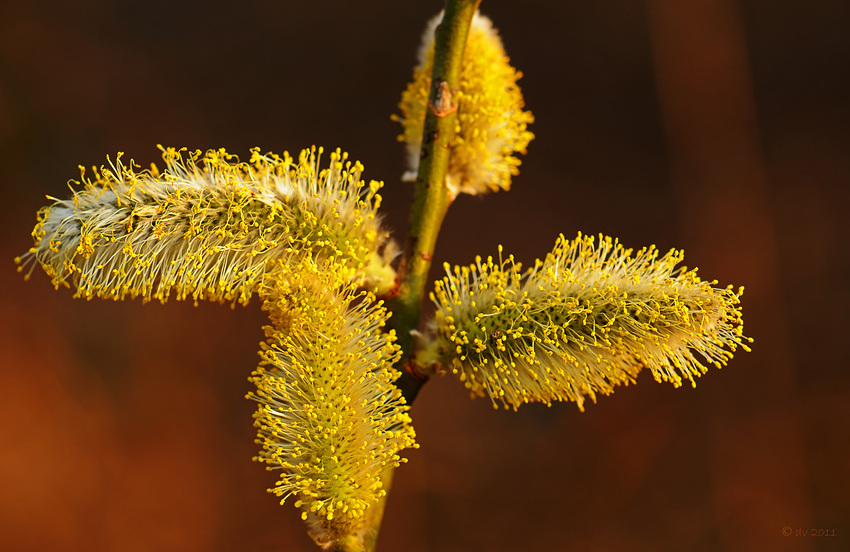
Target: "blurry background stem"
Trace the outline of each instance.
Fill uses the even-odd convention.
[[[751,334],[762,349],[747,369],[736,370],[724,386],[703,385],[698,396],[710,425],[708,462],[715,512],[723,512],[713,528],[718,548],[728,551],[746,551],[764,546],[751,528],[769,526],[790,512],[801,526],[832,522],[812,518],[810,498],[819,494],[806,489],[807,471],[800,401],[792,351],[793,336],[789,328],[779,273],[779,245],[771,205],[776,188],[765,168],[741,2],[737,0],[695,0],[686,4],[671,0],[649,0],[647,8],[660,109],[668,142],[671,180],[678,207],[682,246],[706,271],[722,281],[745,281],[747,289],[744,302]],[[783,430],[770,435],[761,428],[766,418]],[[801,542],[794,547],[801,552],[815,549],[814,543]],[[744,467],[739,460],[743,450],[750,460]],[[761,393],[741,392],[758,384]],[[773,451],[780,442],[784,454],[777,456]],[[751,490],[741,493],[742,484]],[[770,471],[758,468],[770,464]]]
[[[398,273],[400,282],[398,294],[389,304],[393,315],[390,322],[398,337],[403,353],[397,365],[402,375],[396,383],[402,391],[408,404],[412,403],[427,376],[417,372],[413,355],[414,340],[410,332],[418,328],[425,287],[438,234],[448,208],[452,200],[446,182],[451,143],[455,134],[457,103],[455,99],[460,77],[463,55],[472,19],[481,0],[449,0],[446,4],[443,20],[436,28],[434,62],[429,99],[429,108],[426,112],[418,172],[410,218],[410,227]],[[383,489],[388,492],[371,509],[369,525],[364,541],[366,551],[374,551],[393,474],[392,468],[382,477]],[[348,552],[363,550],[357,543],[343,543],[339,549]]]

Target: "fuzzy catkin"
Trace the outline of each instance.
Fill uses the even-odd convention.
[[[476,195],[509,188],[512,176],[518,174],[520,162],[515,153],[526,153],[526,147],[534,136],[526,127],[535,120],[529,111],[524,111],[523,96],[516,82],[522,75],[511,66],[499,36],[488,18],[476,12],[470,28],[461,68],[460,83],[452,101],[457,103],[457,133],[452,142],[446,183],[452,197],[462,193]],[[399,107],[401,115],[392,117],[403,125],[403,133],[397,139],[407,144],[409,171],[404,175],[407,180],[415,180],[419,162],[425,112],[429,107],[429,96],[433,67],[435,29],[442,19],[442,13],[429,22],[423,35],[418,64],[414,71],[413,79],[403,93]]]
[[[739,299],[743,290],[719,289],[697,277],[696,269],[675,268],[684,259],[681,251],[672,250],[662,257],[654,246],[634,253],[610,238],[600,236],[599,241],[580,234],[574,241],[559,238],[553,251],[526,273],[510,259],[497,264],[490,258],[467,267],[446,268],[448,275],[436,284],[432,297],[438,308],[433,325],[434,339],[419,358],[449,366],[473,393],[514,408],[527,402],[575,401],[581,410],[586,396],[595,402],[597,394],[610,395],[615,385],[632,383],[642,368],[649,368],[657,381],[671,381],[676,387],[708,371],[705,364],[725,365],[739,345],[746,350]]]
[[[362,165],[347,161],[347,153],[331,152],[329,167],[320,169],[322,148],[301,151],[297,163],[288,155],[262,155],[254,149],[249,163],[241,163],[222,149],[191,153],[184,160],[182,150],[162,149],[166,168],[161,174],[155,167],[137,172],[132,162],[126,167],[119,158],[108,168],[95,169],[94,179],[83,178],[84,187],[69,200],[58,200],[41,210],[33,235],[35,244],[28,254],[40,263],[56,286],[74,284],[77,297],[122,299],[127,296],[166,302],[173,290],[177,298],[246,303],[266,278],[267,266],[284,257],[296,262],[305,257],[336,257],[365,285],[385,293],[395,282],[395,274],[389,264],[394,250],[380,226],[376,211],[380,204],[380,183],[373,181],[367,186],[360,178]]]
[[[325,547],[348,537],[360,538],[367,527],[369,509],[385,494],[380,477],[405,460],[398,455],[403,448],[418,447],[405,400],[392,382],[400,375],[391,367],[401,354],[393,333],[381,330],[390,315],[371,293],[359,293],[337,276],[338,271],[306,262],[293,269],[285,268],[276,275],[277,285],[269,289],[264,304],[275,325],[265,328],[269,339],[261,348],[262,363],[250,379],[258,389],[248,397],[261,403],[254,417],[263,449],[257,459],[271,469],[282,469],[280,479],[271,491],[283,500],[294,495],[315,540]]]

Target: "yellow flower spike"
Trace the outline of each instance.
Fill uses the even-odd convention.
[[[271,469],[283,469],[280,480],[271,491],[284,501],[293,494],[314,539],[325,547],[346,539],[362,539],[369,511],[385,493],[379,480],[384,472],[402,463],[399,453],[403,448],[418,447],[405,400],[392,382],[400,375],[392,367],[401,355],[393,333],[381,331],[390,315],[371,293],[357,292],[332,263],[317,265],[307,258],[295,266],[284,265],[274,273],[274,279],[263,291],[265,308],[276,327],[265,328],[269,339],[261,345],[262,364],[250,377],[258,389],[248,397],[260,403],[254,417],[262,449],[257,459]]]
[[[497,400],[515,409],[524,402],[575,401],[581,410],[586,396],[595,402],[596,394],[610,395],[616,385],[633,383],[641,368],[649,368],[657,381],[671,381],[676,387],[708,371],[704,363],[725,366],[739,345],[749,352],[743,332],[740,294],[730,288],[716,288],[697,277],[696,270],[677,266],[683,259],[682,251],[672,250],[662,257],[653,245],[634,253],[608,237],[579,236],[572,241],[560,237],[544,261],[536,261],[533,268],[524,272],[513,260],[478,262],[468,271],[447,270],[447,276],[436,283],[432,297],[438,309],[432,325],[433,339],[418,357],[419,362],[451,365],[474,395],[489,395],[495,408]]]
[[[174,290],[178,299],[207,299],[220,302],[246,303],[267,276],[269,263],[284,257],[294,262],[307,256],[339,258],[354,280],[383,294],[395,286],[395,274],[390,263],[397,250],[382,229],[376,213],[378,183],[365,184],[360,178],[361,165],[342,166],[346,155],[338,150],[330,154],[330,167],[321,169],[322,148],[301,151],[297,163],[290,156],[264,155],[254,149],[249,163],[241,163],[223,149],[189,153],[184,159],[184,150],[163,147],[164,171],[141,170],[131,162],[124,166],[120,154],[114,163],[95,171],[93,180],[82,176],[83,188],[68,200],[53,199],[53,204],[40,210],[34,233],[35,248],[17,260],[20,269],[36,258],[56,286],[74,284],[77,297],[98,297],[119,300],[128,296],[165,302]]]
[[[524,103],[520,88],[515,84],[522,75],[510,65],[499,37],[488,18],[476,13],[470,29],[463,60],[460,84],[457,91],[450,91],[453,98],[457,98],[457,133],[452,143],[447,182],[452,198],[461,193],[476,195],[510,187],[512,175],[518,174],[519,160],[513,154],[526,152],[527,145],[534,136],[526,127],[533,122],[532,113],[523,110]],[[403,125],[403,133],[397,138],[407,144],[409,172],[405,173],[405,180],[415,180],[418,168],[425,113],[429,106],[428,100],[433,68],[434,46],[434,31],[442,19],[442,13],[429,22],[424,33],[417,66],[412,81],[403,93],[400,104],[401,116],[392,116]]]

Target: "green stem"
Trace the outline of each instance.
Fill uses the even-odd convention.
[[[446,182],[450,153],[450,145],[455,135],[457,111],[449,113],[439,108],[426,110],[423,133],[421,154],[410,219],[410,227],[398,273],[400,282],[398,294],[388,305],[393,314],[390,323],[397,335],[403,354],[397,365],[402,375],[395,384],[401,389],[408,404],[412,404],[427,377],[417,370],[413,359],[414,339],[410,332],[419,326],[421,307],[437,237],[447,210],[452,200]],[[443,19],[435,32],[435,51],[429,99],[432,106],[442,106],[441,97],[447,88],[451,95],[450,105],[455,105],[465,47],[472,19],[481,0],[447,0]],[[383,489],[388,492],[371,509],[369,524],[362,548],[359,543],[349,542],[341,543],[337,549],[346,552],[374,552],[394,470],[389,468],[382,477]]]
[[[413,360],[414,338],[409,332],[418,328],[423,297],[437,237],[447,210],[452,200],[446,182],[450,153],[450,145],[455,135],[457,112],[439,113],[429,106],[425,117],[419,166],[410,221],[410,226],[403,256],[399,268],[400,287],[398,296],[389,304],[393,314],[390,323],[396,332],[403,354],[397,365],[402,374],[396,384],[402,391],[408,403],[412,403],[427,378],[417,370]],[[435,50],[429,100],[431,106],[441,106],[441,92],[447,88],[451,93],[451,104],[456,105],[456,94],[459,83],[464,50],[471,22],[481,0],[447,0],[444,18],[435,31]]]

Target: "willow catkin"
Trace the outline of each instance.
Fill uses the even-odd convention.
[[[262,283],[268,269],[278,259],[287,258],[297,262],[304,257],[337,257],[358,282],[384,293],[395,284],[395,274],[389,263],[395,250],[380,227],[378,215],[380,183],[373,181],[367,186],[360,178],[362,165],[347,161],[347,153],[332,151],[328,168],[320,169],[322,148],[301,151],[297,162],[288,155],[262,155],[254,149],[249,163],[241,163],[223,150],[197,151],[183,158],[183,150],[162,149],[166,167],[163,172],[124,165],[120,158],[108,168],[95,169],[94,179],[83,178],[84,187],[68,200],[58,200],[41,210],[33,235],[35,244],[27,256],[36,258],[56,285],[75,285],[77,297],[122,299],[128,296],[165,302],[173,291],[178,299],[187,298],[246,303]]]
[[[526,147],[534,136],[526,127],[535,120],[529,111],[524,111],[524,100],[517,81],[523,75],[511,66],[501,41],[489,18],[476,12],[471,25],[462,62],[459,87],[456,91],[451,91],[452,101],[457,107],[457,133],[452,142],[446,184],[452,196],[462,193],[476,195],[510,188],[512,175],[518,174],[519,159],[513,154],[526,152]],[[392,117],[403,125],[403,133],[397,138],[407,145],[409,171],[405,175],[405,179],[414,180],[418,169],[425,114],[429,107],[429,97],[433,67],[435,29],[442,19],[441,13],[429,22],[423,35],[419,58],[419,65],[415,68],[413,78],[403,93],[399,107],[401,115]]]
[[[293,269],[285,268],[276,274],[276,285],[270,289],[263,306],[270,314],[274,325],[265,328],[269,339],[261,347],[262,364],[250,378],[258,390],[248,396],[260,403],[254,417],[263,449],[256,459],[283,473],[272,491],[283,500],[294,495],[315,540],[326,547],[347,537],[361,538],[367,525],[369,511],[385,493],[380,477],[405,460],[398,455],[403,448],[418,447],[404,398],[392,382],[400,375],[392,367],[401,355],[393,334],[382,329],[390,315],[371,293],[359,292],[337,276],[338,271],[306,262]]]
[[[610,238],[600,236],[599,241],[581,234],[573,241],[559,237],[554,250],[525,274],[511,259],[497,264],[491,259],[466,267],[447,268],[447,276],[437,283],[432,297],[438,308],[433,324],[434,338],[420,358],[450,367],[473,393],[515,408],[525,402],[575,401],[582,410],[585,397],[611,393],[615,385],[632,383],[641,368],[649,368],[657,381],[669,381],[677,386],[706,372],[706,364],[725,365],[739,346],[749,351],[744,342],[739,298],[744,289],[718,288],[698,277],[696,269],[676,268],[683,258],[681,251],[672,250],[662,257],[654,246],[642,249],[635,254]]]

